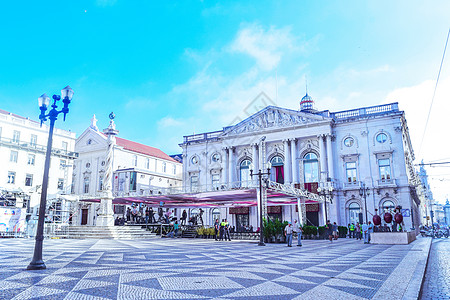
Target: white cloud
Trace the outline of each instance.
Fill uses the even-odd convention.
[[[268,30],[264,30],[261,25],[252,24],[245,27],[241,28],[237,34],[235,39],[230,46],[229,50],[236,52],[244,53],[254,58],[261,69],[266,70],[271,70],[278,66],[284,52],[288,52],[299,48],[295,46],[296,38],[291,34],[291,30],[288,26],[280,29],[271,26]]]
[[[177,127],[183,126],[185,123],[184,121],[175,119],[169,116],[166,116],[158,121],[157,123],[159,128]]]
[[[416,163],[419,163],[422,159],[426,162],[434,162],[440,160],[450,161],[450,142],[447,122],[450,105],[448,99],[450,99],[450,76],[440,80],[436,93],[424,139],[421,148],[422,139],[435,84],[435,80],[428,80],[420,83],[414,86],[400,88],[393,91],[386,97],[385,102],[399,102],[399,108],[405,112],[411,138],[416,157]],[[446,181],[432,180],[434,197],[441,202],[450,195],[450,189]],[[448,175],[450,165],[439,167],[427,167],[428,173],[436,175],[435,179],[440,178],[450,179]]]

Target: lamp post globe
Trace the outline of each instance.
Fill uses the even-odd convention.
[[[38,99],[39,108],[41,112],[39,118],[41,121],[41,126],[47,119],[50,119],[49,133],[46,152],[44,168],[43,180],[40,203],[35,245],[33,257],[31,263],[27,266],[27,270],[39,270],[46,269],[46,266],[42,258],[43,242],[44,238],[43,234],[46,209],[46,205],[48,185],[49,173],[51,157],[52,144],[54,125],[60,112],[64,114],[64,121],[66,115],[69,111],[68,106],[70,104],[73,94],[73,90],[68,86],[61,91],[61,95],[53,95],[53,103],[49,112],[46,114],[47,109],[49,108],[50,98],[45,94],[41,95]],[[57,103],[62,97],[63,99],[64,107],[59,111]]]

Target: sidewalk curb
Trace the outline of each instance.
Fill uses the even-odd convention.
[[[406,290],[402,298],[404,300],[420,299],[422,292],[425,275],[428,263],[432,243],[432,239],[428,237],[427,244],[424,250],[427,252],[425,257],[418,263],[413,276],[410,281]]]

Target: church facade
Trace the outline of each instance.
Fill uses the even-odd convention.
[[[223,130],[186,136],[180,145],[183,150],[183,181],[187,192],[197,192],[214,190],[222,186],[241,187],[255,179],[250,176],[250,167],[256,171],[270,165],[270,180],[308,190],[315,193],[326,191],[332,195],[332,203],[328,203],[326,210],[324,203],[306,203],[306,223],[316,225],[324,225],[326,218],[341,225],[371,220],[376,208],[381,212],[390,210],[401,205],[406,230],[418,226],[420,221],[420,201],[414,188],[418,180],[413,164],[414,156],[404,112],[399,110],[398,103],[388,104],[336,112],[314,110],[314,101],[307,95],[302,98],[299,111],[273,106],[268,106],[244,120],[232,126],[224,127]],[[212,221],[215,217],[227,218],[232,225],[238,228],[251,226],[258,228],[257,207],[250,207],[245,209],[233,208],[209,209],[207,219]],[[298,218],[297,205],[281,205],[267,208],[269,217],[292,221]],[[262,152],[260,140],[265,139],[266,150]]]
[[[181,188],[182,184],[181,178],[182,164],[159,149],[122,138],[117,136],[113,151],[113,161],[112,165],[113,175],[112,190],[114,197],[129,195],[142,195],[153,190],[159,190]],[[103,182],[107,168],[106,160],[108,145],[107,136],[99,130],[96,124],[95,114],[91,120],[91,124],[76,140],[75,149],[79,155],[75,161],[72,182],[72,194],[77,195],[79,199],[99,199],[103,192]],[[80,201],[74,222],[78,225],[95,225],[100,203]],[[114,205],[114,217],[123,217],[126,209],[125,205]]]

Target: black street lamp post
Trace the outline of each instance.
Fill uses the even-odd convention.
[[[361,185],[361,189],[360,187],[359,192],[360,196],[364,198],[365,206],[365,214],[366,224],[368,224],[368,218],[367,203],[367,199],[366,199],[369,194],[370,194],[369,190],[371,190],[367,187],[366,186],[364,182]]]
[[[263,208],[262,189],[262,184],[263,176],[265,175],[270,176],[270,163],[267,169],[267,172],[265,173],[260,170],[255,174],[253,174],[253,166],[251,165],[250,171],[250,175],[251,177],[256,176],[258,176],[259,180],[260,200],[260,240],[258,244],[258,246],[265,246],[265,244],[263,238]]]
[[[46,269],[46,266],[42,258],[43,238],[44,239],[43,233],[46,209],[46,203],[48,183],[51,155],[52,141],[54,125],[58,115],[63,112],[64,116],[64,122],[67,113],[69,112],[68,105],[70,104],[74,91],[68,86],[61,90],[61,95],[53,95],[53,103],[51,106],[52,108],[47,115],[45,113],[50,103],[50,98],[45,94],[44,94],[38,98],[41,114],[38,116],[41,121],[41,126],[47,119],[50,119],[49,135],[47,145],[42,187],[39,212],[38,223],[36,235],[36,239],[33,259],[28,266],[26,270],[37,270]],[[57,102],[62,99],[64,106],[59,112],[58,109]]]

